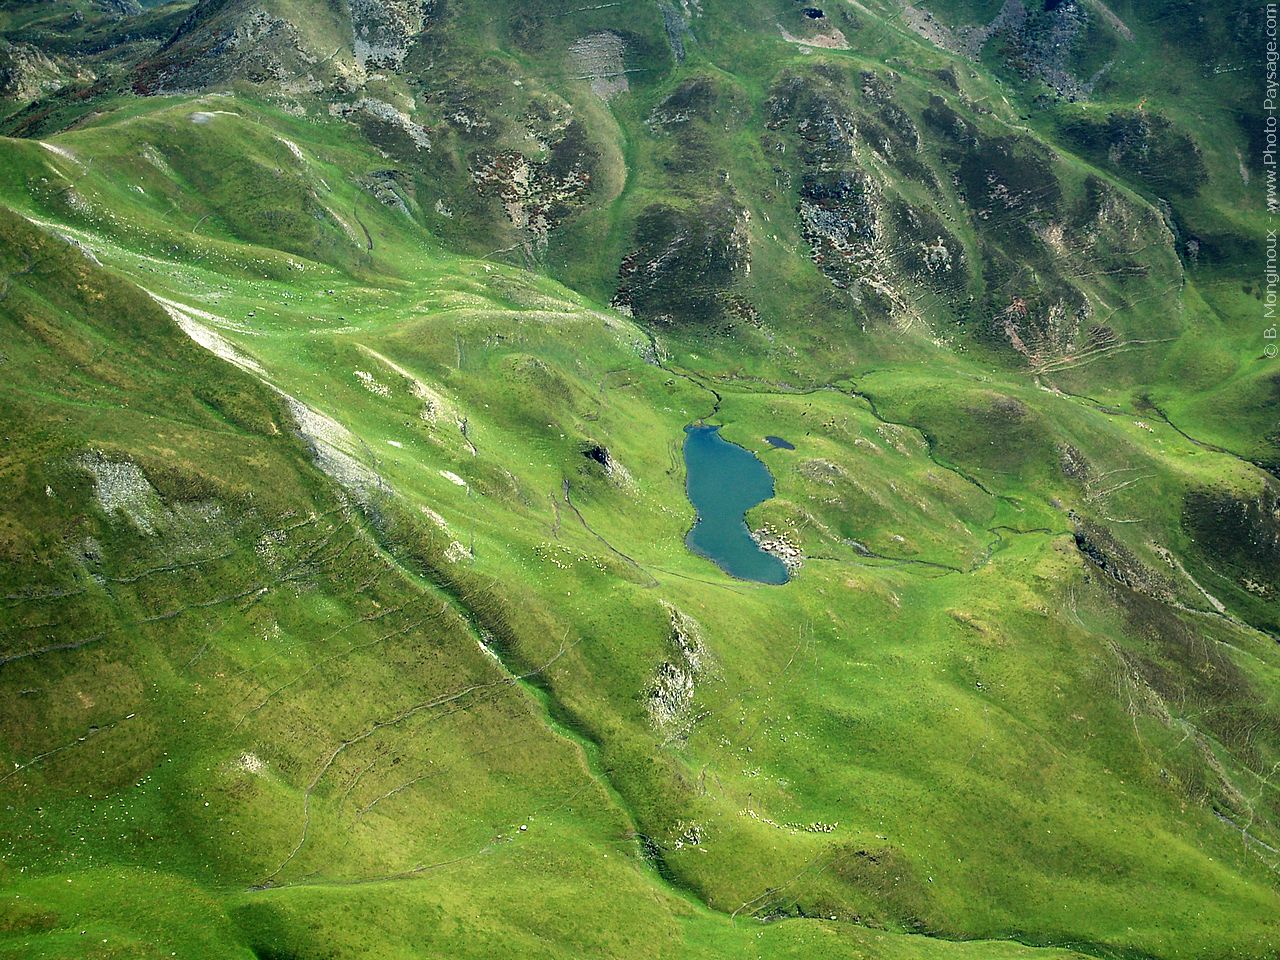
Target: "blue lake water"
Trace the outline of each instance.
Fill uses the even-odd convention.
[[[779,449],[788,450],[796,450],[795,445],[784,438],[773,435],[767,435],[764,439],[772,446]]]
[[[750,534],[745,521],[745,512],[774,495],[773,478],[763,463],[752,452],[721,438],[718,427],[696,425],[687,427],[684,449],[687,477],[687,493],[698,514],[697,520],[685,540],[691,550],[710,559],[728,574],[741,579],[770,584],[783,584],[789,580],[788,570],[780,559],[762,550]]]

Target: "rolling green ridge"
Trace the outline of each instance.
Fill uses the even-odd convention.
[[[814,18],[791,0],[624,4],[265,0],[135,4],[0,4],[14,82],[0,90],[0,477],[0,957],[442,957],[1263,958],[1280,956],[1280,369],[1261,355],[1261,171],[1242,66],[1256,50],[1259,12],[1233,3],[830,3]],[[785,586],[736,581],[687,549],[683,428],[702,419],[765,461],[777,488],[747,519],[796,561]]]

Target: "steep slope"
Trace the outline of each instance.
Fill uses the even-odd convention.
[[[1257,134],[1239,78],[1259,13],[1243,4],[1129,6],[1096,3],[1026,4],[838,5],[827,11],[790,2],[610,5],[440,3],[293,4],[222,0],[197,4],[161,50],[133,62],[128,78],[35,105],[9,122],[11,131],[45,133],[136,91],[242,90],[299,115],[344,117],[387,157],[372,192],[389,201],[411,197],[414,220],[455,247],[543,270],[601,302],[611,301],[704,353],[728,341],[724,366],[744,352],[767,362],[776,380],[806,376],[788,350],[831,357],[823,381],[840,375],[848,357],[895,359],[904,351],[966,350],[1078,394],[1125,390],[1124,407],[1154,404],[1189,433],[1265,465],[1276,462],[1273,395],[1252,313],[1261,289],[1237,280],[1251,268],[1246,238],[1261,230]]]
[[[16,760],[2,782],[6,793],[2,953],[13,956],[309,956],[330,951],[380,956],[617,955],[715,956],[750,945],[780,956],[1030,956],[1014,944],[951,946],[805,921],[745,930],[672,892],[645,858],[630,816],[599,767],[594,746],[552,718],[539,683],[550,683],[584,638],[555,635],[549,658],[514,673],[497,659],[536,652],[507,646],[509,607],[496,601],[439,514],[394,495],[355,456],[371,449],[333,421],[268,387],[199,313],[167,306],[99,265],[99,254],[154,288],[170,266],[149,254],[146,207],[133,207],[128,249],[69,224],[36,223],[4,209],[5,477],[15,495],[5,515],[5,626],[0,678],[6,692],[5,741]],[[536,306],[504,306],[528,281],[509,274],[461,285],[466,314],[513,331],[530,322],[598,323],[599,317],[547,291]],[[180,284],[211,276],[235,298],[255,289],[262,267],[294,262],[315,296],[345,280],[330,270],[266,250],[200,240],[219,272],[181,266]],[[379,373],[354,382],[381,407],[380,383],[436,418],[444,447],[465,456],[447,401],[366,353],[360,359]],[[9,170],[47,178],[78,163],[33,144],[6,143]],[[77,209],[91,211],[120,185],[117,172],[80,177]],[[450,285],[481,268],[450,261]],[[211,132],[247,147],[255,130]],[[308,450],[342,482],[337,485],[309,465]],[[191,124],[185,107],[169,120]]]
[[[168,18],[171,33],[103,45],[110,76],[45,94],[7,119],[1,169],[4,470],[17,494],[3,512],[5,760],[0,952],[21,956],[111,955],[378,956],[1027,956],[1260,957],[1280,952],[1280,857],[1276,373],[1260,356],[1258,283],[1243,280],[1246,237],[1261,235],[1256,170],[1233,73],[1254,21],[1228,3],[1210,5],[1206,46],[1180,5],[800,4],[346,3],[221,0],[110,16],[112,38]],[[687,550],[682,429],[705,417],[768,463],[777,493],[747,519],[800,562],[784,588],[736,582]],[[67,26],[21,16],[5,32],[50,57],[90,42]]]
[[[8,520],[13,575],[2,682],[31,708],[5,717],[14,751],[6,862],[18,902],[10,941],[58,955],[76,942],[65,916],[94,915],[104,934],[148,942],[143,916],[98,913],[48,880],[160,890],[157,911],[203,890],[208,917],[182,929],[297,957],[374,939],[385,956],[461,953],[447,918],[484,889],[472,951],[521,953],[537,916],[571,917],[533,933],[559,950],[626,956],[640,934],[675,955],[724,950],[740,935],[722,916],[826,917],[767,928],[771,949],[928,953],[946,946],[918,938],[869,947],[860,926],[1171,956],[1250,956],[1274,947],[1276,804],[1266,773],[1277,760],[1275,643],[1237,618],[1268,619],[1272,600],[1238,608],[1181,530],[1180,498],[1211,487],[1265,502],[1267,485],[1253,467],[1188,442],[1158,420],[1138,421],[961,360],[862,372],[820,391],[679,368],[641,328],[535,276],[435,251],[400,205],[357,202],[380,158],[362,154],[348,127],[309,124],[225,98],[168,102],[40,144],[6,141],[10,243],[5,315],[16,331],[5,426],[24,493]],[[685,423],[715,410],[729,437],[761,450],[766,431],[796,439],[796,453],[770,455],[779,493],[752,520],[785,532],[806,557],[798,576],[781,591],[735,585],[682,546],[691,519],[675,449]],[[350,918],[314,932],[315,915],[373,906],[441,917],[419,941]],[[656,892],[655,906],[618,916],[614,897],[580,898],[619,886]],[[691,696],[660,682],[673,669],[691,677]],[[331,214],[351,207],[364,225],[347,233]]]

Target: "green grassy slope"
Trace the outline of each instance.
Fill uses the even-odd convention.
[[[239,100],[157,101],[42,144],[6,140],[6,401],[7,469],[21,493],[7,517],[6,697],[24,707],[7,715],[6,950],[76,956],[86,936],[107,956],[147,949],[305,957],[373,949],[384,955],[722,955],[753,946],[785,956],[1018,955],[1018,946],[950,946],[973,938],[1148,956],[1257,956],[1276,949],[1274,871],[1277,659],[1271,601],[1222,576],[1222,560],[1187,535],[1181,504],[1198,489],[1262,496],[1256,468],[1187,440],[1163,422],[1041,388],[975,359],[848,368],[846,380],[809,390],[691,356],[676,363],[635,324],[535,275],[447,254],[396,207],[362,203],[351,184],[377,165],[340,127],[302,124]],[[778,480],[778,496],[755,515],[801,546],[806,564],[784,589],[735,584],[682,546],[690,521],[678,452],[682,426],[715,410],[727,437],[762,452]],[[655,728],[653,695],[664,663],[691,671],[694,693]],[[108,888],[153,906],[114,912],[96,892]],[[798,450],[765,452],[765,432],[791,437]],[[606,445],[612,471],[583,454]]]
[[[0,956],[409,956],[1256,957],[1279,955],[1280,681],[1275,372],[1259,358],[1257,285],[1244,282],[1242,242],[1261,226],[1234,152],[1247,146],[1230,66],[1243,28],[1232,19],[1207,60],[1160,53],[1195,48],[1172,5],[1098,12],[1064,68],[1036,46],[1048,20],[960,54],[927,41],[896,7],[842,3],[812,23],[791,0],[681,5],[473,4],[434,4],[416,35],[395,15],[272,1],[264,41],[222,60],[244,4],[203,3],[166,46],[133,49],[98,90],[56,94],[10,116],[0,148],[0,405],[8,502],[0,511],[0,735]],[[687,550],[681,430],[702,417],[766,460],[778,492],[748,518],[799,548],[804,563],[780,589],[735,582]],[[595,57],[619,49],[629,90],[601,100],[581,40]],[[991,22],[998,4],[927,3],[948,29]],[[389,61],[369,67],[346,15],[368,20]],[[1058,96],[1061,74],[1098,79],[1085,99]],[[138,99],[130,91],[217,90]]]

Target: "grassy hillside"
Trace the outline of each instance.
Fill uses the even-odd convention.
[[[0,745],[0,957],[324,956],[1237,957],[1279,956],[1280,623],[1274,376],[1251,326],[1261,291],[1242,280],[1240,244],[1260,222],[1225,151],[1241,140],[1228,81],[1206,84],[1205,104],[1147,95],[1158,43],[1191,44],[1166,15],[1090,4],[1089,30],[1113,64],[1101,77],[1082,40],[1066,62],[1040,56],[1040,20],[955,50],[950,39],[997,16],[991,4],[935,3],[934,21],[851,3],[812,18],[791,2],[705,3],[684,6],[474,5],[326,5],[272,4],[259,61],[221,59],[246,10],[236,2],[200,4],[163,45],[120,54],[118,82],[77,100],[58,92],[12,114],[0,151],[0,415],[8,502],[0,511]],[[747,520],[796,548],[802,561],[782,588],[737,582],[688,550],[682,429],[702,418],[765,460],[777,489]]]

